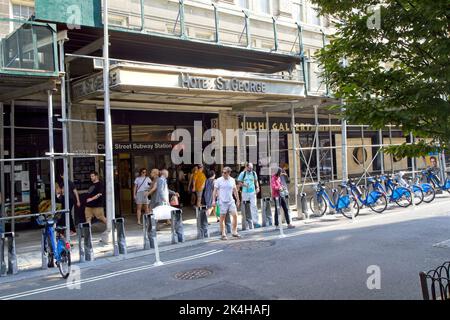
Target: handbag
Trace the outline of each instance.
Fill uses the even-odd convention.
[[[288,189],[287,189],[283,187],[282,191],[281,189],[280,191],[280,195],[281,197],[285,197],[289,196],[289,192]]]

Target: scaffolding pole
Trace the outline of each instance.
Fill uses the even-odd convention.
[[[105,158],[106,204],[107,226],[105,236],[102,240],[106,243],[108,243],[112,232],[112,222],[115,217],[114,188],[114,174],[112,142],[112,127],[111,118],[110,97],[109,74],[110,69],[109,50],[109,24],[108,9],[109,7],[108,0],[104,0],[104,34],[103,57],[104,64],[103,73],[104,97],[105,144]],[[182,9],[183,1],[180,0],[180,5]],[[184,21],[182,21],[182,33],[184,26]]]
[[[291,116],[292,138],[292,150],[293,154],[294,180],[294,190],[295,208],[298,208],[298,173],[297,152],[297,137],[295,121],[295,111],[293,103],[291,105]]]
[[[319,128],[319,120],[318,109],[318,105],[314,105],[315,125],[316,125],[315,132],[316,152],[316,171],[317,181],[319,182],[321,181],[320,168],[320,149]]]
[[[330,149],[331,168],[331,179],[329,180],[334,180],[334,158],[333,149]],[[330,148],[332,145],[332,131],[331,127],[332,123],[331,119],[331,115],[328,115],[329,123],[329,134]],[[334,183],[333,186],[334,188]]]
[[[383,176],[385,172],[384,165],[384,154],[382,144],[383,146],[383,133],[381,129],[378,132],[379,136],[379,140],[380,150],[379,154],[380,158],[380,167],[381,173]]]
[[[49,162],[50,166],[50,184],[51,206],[51,212],[54,213],[56,212],[55,185],[55,174],[54,143],[53,119],[53,93],[52,89],[47,91],[48,103],[48,112],[49,142],[49,150],[50,158]]]
[[[5,213],[5,207],[6,209],[5,200],[5,180],[4,182],[5,174],[5,167],[4,162],[0,162],[0,199],[1,207],[0,217],[2,218],[6,216]],[[3,116],[4,110],[4,106],[3,102],[0,102],[0,158],[4,160],[4,114]],[[5,230],[5,223],[2,219],[0,226],[1,231],[4,232]]]
[[[348,172],[347,151],[347,120],[344,118],[342,118],[341,123],[342,138],[341,140],[342,146],[342,150],[341,154],[342,158],[342,180],[344,181],[348,181]],[[344,100],[342,100],[342,110],[344,113],[346,104]]]
[[[66,80],[65,72],[64,55],[64,45],[65,39],[59,41],[59,49],[60,69],[62,73],[61,82],[61,107],[62,127],[63,149],[63,153],[68,154],[68,128],[66,104],[66,88],[65,84]],[[69,211],[65,213],[65,234],[66,240],[70,242],[70,219],[71,213],[70,209],[69,182],[69,157],[64,155],[63,159],[63,163],[64,203],[64,209]]]
[[[394,173],[394,161],[392,153],[390,153],[391,172],[393,175]],[[389,128],[389,142],[392,147],[392,130],[390,126]]]
[[[416,173],[416,166],[417,168],[416,159],[415,157],[412,157],[411,160],[412,171],[413,181],[415,181]],[[410,136],[410,142],[411,144],[415,142],[414,135],[413,137],[412,131],[409,136]]]
[[[247,123],[246,118],[246,114],[244,114],[243,117],[243,157],[244,159],[243,163],[246,163],[247,161],[247,142],[246,131]]]
[[[14,220],[15,214],[15,161],[13,160],[15,157],[15,101],[12,99],[10,107],[11,108],[10,113],[10,157],[12,160],[10,164],[10,211],[13,218],[11,224],[11,232],[15,232],[15,218]]]

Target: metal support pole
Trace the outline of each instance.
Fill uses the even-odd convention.
[[[367,168],[365,167],[366,163],[366,159],[365,142],[364,125],[360,127],[361,133],[361,137],[362,153],[363,160],[362,160],[364,179],[364,186],[367,187],[367,173],[369,168]],[[371,163],[370,161],[369,165],[369,167]]]
[[[297,135],[296,131],[295,112],[294,106],[295,105],[291,104],[291,117],[292,139],[293,156],[294,178],[294,188],[295,206],[298,211],[298,198],[299,194],[298,189],[298,172],[297,151]]]
[[[305,84],[304,88],[305,94],[305,96],[308,96],[308,85],[306,73],[306,65],[304,49],[303,38],[303,29],[301,25],[297,22],[296,21],[298,35],[299,41],[299,51],[301,59],[302,69],[303,80]]]
[[[11,101],[10,122],[11,131],[10,135],[10,159],[12,159],[10,166],[10,208],[11,216],[15,218],[15,161],[13,160],[15,157],[15,100]],[[15,219],[12,219],[11,224],[11,232],[15,233]]]
[[[271,195],[272,186],[271,167],[271,152],[270,125],[269,114],[270,113],[266,112],[266,128],[267,136],[266,134],[267,142],[267,157],[268,161],[269,177],[269,188],[270,186],[269,193],[270,197]]]
[[[213,8],[214,8],[215,26],[215,41],[216,43],[220,43],[219,28],[219,16],[218,9],[215,3],[212,3]]]
[[[331,180],[334,181],[334,175],[335,171],[334,164],[334,158],[333,149],[330,149],[331,167]],[[329,135],[330,147],[332,147],[332,129],[331,127],[332,123],[331,119],[331,115],[328,116],[329,120]],[[334,188],[334,184],[333,182],[333,186]]]
[[[64,44],[65,40],[61,40],[59,43],[59,49],[60,69],[62,73],[61,82],[61,113],[62,121],[63,153],[68,153],[68,124],[66,121],[67,117],[66,102],[66,84],[65,86],[66,79],[65,75],[64,52]],[[70,242],[70,218],[72,213],[70,212],[69,177],[69,168],[68,157],[64,155],[63,162],[63,171],[64,193],[64,209],[69,211],[65,213],[65,226],[66,224],[65,234],[66,240]]]
[[[111,118],[110,97],[109,74],[110,69],[109,52],[109,31],[108,4],[108,0],[104,0],[104,36],[103,55],[104,65],[103,72],[104,94],[105,140],[105,157],[106,203],[107,227],[103,238],[102,239],[105,244],[109,242],[109,237],[111,236],[112,222],[115,217],[114,188],[114,171],[113,160],[112,137],[112,127]]]
[[[322,29],[321,30],[322,35],[323,49],[326,45],[326,36]],[[326,84],[326,93],[325,93],[328,98],[329,95],[329,87],[327,83]]]
[[[274,41],[274,51],[278,51],[279,44],[278,43],[277,26],[277,25],[275,17],[272,16],[273,25]]]
[[[247,161],[247,138],[246,131],[247,125],[246,116],[244,113],[243,118],[243,135],[244,139],[243,144],[243,153],[244,157],[243,162],[246,163]]]
[[[440,164],[442,180],[441,180],[444,185],[447,177],[446,170],[446,164],[445,151],[443,150],[440,154],[439,159],[440,157]]]
[[[49,139],[49,147],[50,161],[49,159],[50,167],[50,185],[51,207],[51,212],[55,214],[56,208],[56,203],[55,194],[56,190],[55,185],[55,170],[54,147],[54,139],[53,116],[53,92],[50,90],[47,91],[48,99],[48,117]]]
[[[384,152],[382,151],[383,149],[383,133],[381,129],[379,131],[379,145],[381,146],[380,149],[379,155],[380,157],[380,167],[381,173],[383,176],[385,172],[384,165]]]
[[[344,181],[348,181],[348,172],[347,151],[347,121],[345,118],[341,120],[341,125],[342,139],[341,144],[342,142],[342,149],[341,153],[342,159],[342,180]],[[342,100],[342,110],[344,113],[345,109],[346,104],[344,100]]]
[[[72,120],[72,104],[71,100],[70,83],[70,64],[66,64],[65,70],[66,86],[66,99],[67,103],[66,104],[67,113],[66,113],[68,118]],[[70,157],[68,158],[69,164],[69,170],[68,175],[69,179],[73,181],[73,159],[74,158]],[[67,127],[68,133],[68,137],[70,137],[72,132],[72,124],[73,123],[69,122]],[[70,140],[71,139],[67,140],[67,146],[68,150],[71,150],[71,145]]]
[[[141,23],[141,31],[144,31],[145,27],[145,15],[144,4],[144,0],[140,0],[140,7]]]
[[[5,202],[6,197],[5,194],[5,167],[4,162],[0,162],[0,213],[0,217],[6,217],[5,207],[6,209]],[[4,160],[4,116],[3,114],[4,110],[4,106],[3,102],[0,102],[0,158]],[[5,232],[5,222],[2,220],[0,223],[0,232]]]
[[[184,4],[184,0],[179,0],[179,10],[180,20],[181,38],[183,39],[187,38],[186,34],[185,23],[185,19]]]
[[[243,12],[245,16],[245,23],[246,35],[247,47],[250,48],[251,46],[251,42],[250,25],[250,20],[248,12],[243,10]]]
[[[318,109],[318,105],[315,105],[314,107],[315,123],[316,127],[315,128],[316,151],[316,167],[317,181],[319,182],[321,181],[320,170],[320,149],[319,128],[319,120]]]
[[[394,172],[394,163],[393,156],[394,155],[390,154],[391,171],[392,175]],[[391,146],[392,144],[392,128],[393,127],[389,126],[389,142]]]
[[[413,181],[415,181],[416,175],[416,169],[417,165],[416,163],[416,159],[417,158],[413,157],[411,158],[412,172]],[[415,141],[414,137],[411,131],[410,136],[410,142],[412,145]]]

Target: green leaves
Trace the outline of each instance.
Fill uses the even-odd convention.
[[[368,124],[378,129],[390,125],[400,126],[406,135],[411,132],[418,136],[441,142],[442,148],[450,149],[450,104],[448,100],[450,88],[450,11],[447,0],[423,1],[411,1],[311,0],[321,8],[321,14],[329,14],[343,23],[336,24],[337,32],[326,47],[318,52],[317,57],[324,74],[324,79],[336,97],[345,99],[347,105],[344,117],[354,124]],[[414,146],[406,145],[390,148],[386,151],[400,157],[405,156],[422,155],[435,146],[423,142]],[[379,19],[377,27],[369,29],[368,24],[369,19]],[[340,62],[343,56],[349,60],[348,68],[343,68]],[[371,6],[379,6],[377,15]]]

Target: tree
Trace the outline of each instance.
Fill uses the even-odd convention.
[[[399,126],[406,135],[412,132],[415,136],[432,140],[427,143],[423,141],[413,144],[386,148],[388,152],[400,157],[424,155],[431,151],[436,151],[436,143],[440,143],[442,149],[450,150],[450,104],[448,100],[450,87],[450,8],[448,0],[387,1],[359,0],[311,0],[319,9],[320,14],[332,16],[336,21],[335,27],[337,32],[331,36],[330,43],[316,54],[323,72],[322,77],[337,98],[345,100],[346,108],[341,114],[352,124],[369,124],[375,129],[380,129],[388,125]],[[349,64],[345,67],[341,64],[344,56]]]

